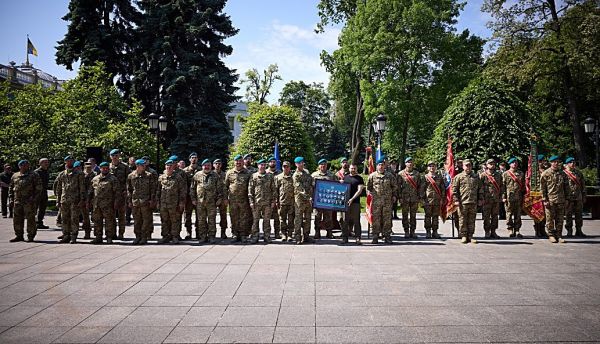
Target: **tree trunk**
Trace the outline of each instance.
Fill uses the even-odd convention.
[[[351,140],[351,145],[352,149],[351,156],[351,161],[357,164],[362,146],[362,124],[364,117],[364,101],[360,89],[360,83],[359,78],[357,78],[356,85],[356,111]]]
[[[403,118],[402,146],[400,153],[399,161],[398,162],[400,166],[404,169],[405,165],[404,160],[406,155],[408,136],[408,131],[410,115],[410,111],[406,111]],[[411,99],[412,93],[412,87],[407,88],[407,98],[409,104]]]

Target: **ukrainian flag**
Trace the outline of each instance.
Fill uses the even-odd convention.
[[[28,37],[27,42],[27,53],[30,54],[35,55],[33,56],[38,56],[37,50],[29,39]]]

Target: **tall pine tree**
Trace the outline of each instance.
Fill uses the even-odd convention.
[[[140,40],[138,50],[135,56],[134,91],[135,97],[141,100],[146,115],[152,112],[166,116],[169,122],[169,131],[166,139],[171,153],[186,157],[192,151],[197,152],[201,158],[221,158],[226,157],[228,146],[233,140],[226,117],[231,107],[231,103],[237,99],[234,94],[237,89],[234,84],[238,76],[222,62],[221,57],[232,54],[232,47],[225,44],[224,40],[236,34],[238,30],[234,28],[229,17],[222,12],[226,2],[225,0],[179,0],[175,1],[145,0],[138,4],[145,14],[139,29]]]

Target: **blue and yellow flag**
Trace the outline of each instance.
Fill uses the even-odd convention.
[[[31,54],[35,56],[38,56],[37,50],[29,39],[28,37],[27,42],[27,54]]]

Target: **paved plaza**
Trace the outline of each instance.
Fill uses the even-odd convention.
[[[202,343],[249,342],[272,343],[359,342],[363,343],[432,342],[600,342],[600,221],[585,221],[584,230],[590,238],[569,240],[565,245],[533,238],[532,222],[524,217],[523,232],[525,239],[480,240],[478,244],[462,245],[457,239],[425,240],[422,219],[418,221],[419,239],[407,241],[396,235],[394,245],[339,245],[340,240],[321,240],[318,244],[298,246],[279,242],[269,245],[232,245],[228,240],[216,245],[199,245],[195,240],[178,245],[160,245],[132,246],[131,240],[115,245],[92,246],[82,239],[75,245],[57,243],[58,230],[40,230],[35,243],[7,243],[14,236],[10,219],[0,219],[0,343]],[[450,223],[445,223],[441,232],[447,238],[451,232]],[[401,233],[401,221],[394,221],[394,232]],[[159,222],[156,216],[154,239],[159,237]],[[482,223],[478,219],[476,236],[483,234]],[[128,227],[126,235],[133,238],[132,227]],[[56,218],[50,217],[46,222],[53,225]],[[506,230],[498,232],[506,238]]]

